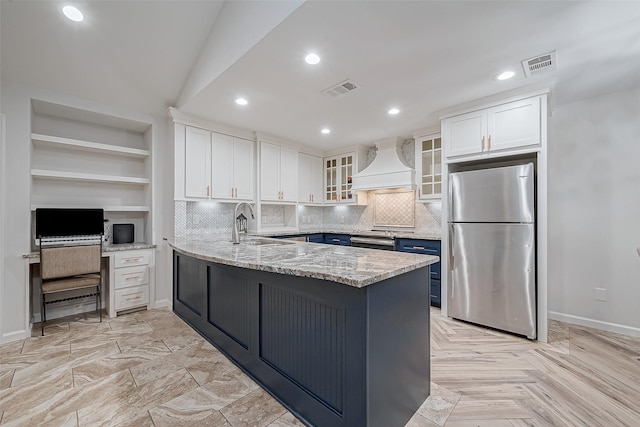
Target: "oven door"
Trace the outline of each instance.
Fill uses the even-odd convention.
[[[377,238],[367,237],[351,236],[351,246],[354,247],[368,248],[372,249],[385,250],[393,251],[395,247],[395,240],[387,238]]]

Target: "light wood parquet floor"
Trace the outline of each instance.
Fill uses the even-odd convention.
[[[133,313],[100,323],[93,317],[63,319],[47,327],[45,338],[38,336],[39,328],[32,338],[0,346],[0,425],[5,426],[252,426],[302,426],[290,413],[169,310],[152,310]],[[406,427],[630,426],[640,427],[640,339],[554,322],[550,324],[550,344],[542,344],[442,317],[439,310],[433,308],[431,321],[432,369],[432,393]]]

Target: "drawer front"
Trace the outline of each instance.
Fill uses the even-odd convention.
[[[327,244],[350,246],[351,242],[350,240],[351,236],[350,235],[336,234],[325,234],[324,237],[324,243]]]
[[[115,307],[116,311],[124,310],[149,304],[149,285],[144,285],[142,286],[131,287],[122,289],[117,289],[115,292]]]
[[[432,306],[441,307],[441,285],[440,280],[431,280],[430,285],[430,301]]]
[[[135,267],[118,268],[114,270],[115,276],[115,281],[114,285],[115,289],[120,289],[134,286],[149,285],[149,270],[148,266],[139,266]]]
[[[128,252],[116,253],[114,259],[114,268],[119,268],[135,266],[146,265],[150,263],[151,252],[147,250],[142,250],[138,251],[132,251]]]
[[[397,239],[396,250],[398,251],[430,255],[441,257],[441,242],[432,240],[406,239]],[[440,261],[431,265],[430,270],[431,278],[440,280],[441,276],[441,266]]]

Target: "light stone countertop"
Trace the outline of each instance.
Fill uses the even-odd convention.
[[[359,288],[438,262],[439,258],[434,256],[332,245],[326,245],[249,236],[236,245],[232,244],[228,234],[210,235],[202,239],[192,237],[176,238],[166,238],[168,244],[177,252],[203,260],[233,266],[288,275],[321,279],[335,282]],[[249,243],[256,240],[272,241],[273,244],[258,246]]]

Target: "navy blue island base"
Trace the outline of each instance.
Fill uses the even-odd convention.
[[[429,305],[429,265],[361,288],[329,281],[228,266],[198,259],[174,251],[173,311],[234,362],[305,424],[320,427],[403,427],[428,396],[430,391]]]

